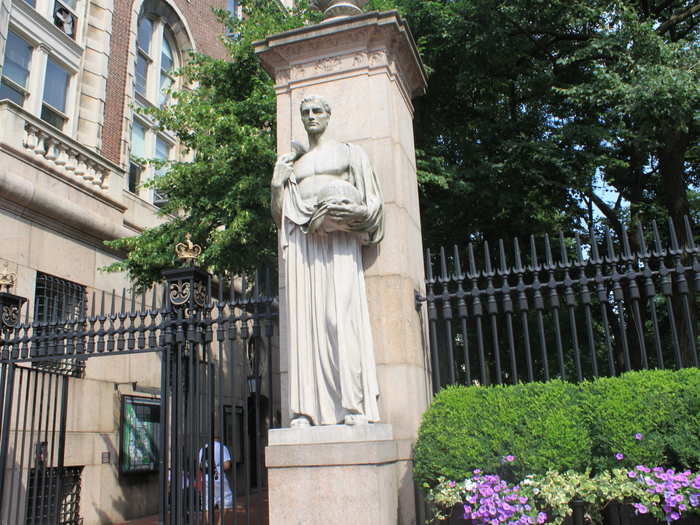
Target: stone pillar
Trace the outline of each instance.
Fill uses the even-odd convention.
[[[87,11],[87,24],[83,71],[80,84],[79,115],[77,130],[77,139],[86,146],[96,150],[100,149],[101,143],[107,80],[114,4],[113,0],[92,0]]]
[[[391,424],[396,445],[399,495],[399,524],[415,523],[413,484],[410,471],[411,450],[422,415],[431,397],[424,316],[415,307],[415,292],[423,293],[423,261],[412,119],[413,113],[412,98],[425,92],[425,78],[412,36],[406,24],[394,10],[337,19],[271,36],[255,44],[258,56],[274,80],[277,96],[277,146],[279,154],[289,152],[292,139],[306,144],[306,135],[299,116],[299,103],[306,95],[315,94],[328,98],[333,111],[327,134],[335,140],[361,145],[368,154],[382,186],[385,202],[385,238],[379,246],[364,249],[365,274],[380,390],[380,413],[383,423]],[[283,417],[287,415],[287,356],[282,355],[280,366]],[[284,349],[285,327],[281,325],[280,335]]]

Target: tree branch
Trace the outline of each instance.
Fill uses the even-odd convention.
[[[605,201],[592,191],[589,193],[589,197],[600,211],[608,220],[613,228],[618,232],[622,232],[622,225],[619,219],[618,215],[615,210],[608,205]]]
[[[652,10],[655,15],[660,16],[661,12],[662,12],[666,9],[673,6],[677,1],[678,0],[665,0],[661,5],[657,6]]]
[[[667,31],[674,26],[688,18],[700,10],[700,1],[683,12],[674,15],[656,29],[657,34],[661,35]]]

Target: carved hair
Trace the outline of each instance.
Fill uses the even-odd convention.
[[[300,106],[300,112],[304,104],[312,102],[316,102],[320,103],[326,113],[331,114],[331,109],[330,105],[326,99],[318,95],[308,95],[301,101]]]

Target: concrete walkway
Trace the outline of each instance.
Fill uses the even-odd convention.
[[[250,520],[248,523],[248,508],[245,496],[237,498],[236,505],[235,514],[231,514],[229,518],[224,521],[222,525],[253,525],[268,525],[268,507],[267,492],[262,493],[262,501],[257,493],[250,496]],[[158,525],[158,515],[154,515],[122,523],[116,525]]]

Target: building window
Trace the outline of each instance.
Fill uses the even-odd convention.
[[[165,19],[161,17],[153,17],[143,11],[138,18],[134,75],[134,89],[136,106],[131,133],[131,152],[129,166],[128,190],[137,194],[157,206],[161,206],[167,202],[168,197],[154,190],[147,191],[140,188],[141,183],[153,177],[167,173],[167,166],[156,169],[142,164],[140,159],[151,158],[167,161],[177,158],[176,139],[169,132],[158,129],[157,123],[143,113],[139,112],[139,108],[162,107],[170,102],[169,92],[176,84],[175,70],[181,63],[175,36]]]
[[[156,159],[164,161],[170,160],[173,146],[161,136],[156,136],[155,155]],[[167,203],[168,201],[167,195],[154,189],[153,192],[153,204],[160,207]],[[159,167],[155,172],[155,176],[161,176],[167,173],[167,166]]]
[[[33,355],[40,356],[47,356],[46,352],[50,352],[50,346],[59,334],[69,334],[81,328],[79,321],[84,318],[87,311],[87,294],[86,287],[77,283],[39,272],[37,272],[34,305],[34,319],[35,323],[34,334],[37,340]],[[32,361],[32,366],[77,377],[81,377],[85,367],[85,360],[75,359],[58,359]]]
[[[30,34],[9,29],[2,65],[2,77],[0,83],[0,100],[9,99],[61,131],[64,131],[69,120],[69,96],[74,77],[75,70],[69,67],[61,60],[44,46],[38,45]],[[38,80],[43,78],[43,84]]]
[[[174,83],[173,73],[174,61],[172,48],[170,42],[171,38],[167,38],[165,32],[164,35],[161,51],[160,74],[160,83],[158,97],[158,103],[162,108],[168,101],[168,90]]]
[[[29,469],[27,493],[27,518],[26,523],[59,523],[63,525],[77,525],[82,523],[80,516],[80,502],[82,466],[59,467],[43,466]]]
[[[241,16],[241,7],[239,1],[240,0],[227,0],[227,11],[235,18],[240,18]]]
[[[2,71],[2,79],[0,85],[0,99],[9,99],[19,105],[23,105],[27,92],[27,82],[29,75],[32,51],[32,47],[10,30],[8,33]]]
[[[77,320],[86,310],[86,287],[73,282],[43,273],[37,272],[35,292],[34,319],[39,322],[58,323]]]
[[[137,115],[132,125],[131,138],[131,155],[129,166],[128,190],[147,199],[155,205],[160,207],[168,201],[167,196],[155,190],[150,190],[150,194],[141,188],[141,183],[155,176],[165,175],[168,169],[167,165],[156,169],[151,166],[144,165],[142,159],[147,158],[154,158],[158,160],[167,161],[173,160],[176,147],[174,138],[168,137],[166,133],[159,131],[144,118]]]
[[[67,119],[65,112],[66,106],[66,100],[70,77],[69,72],[49,57],[47,62],[43,95],[41,118],[55,127],[62,130]]]
[[[173,74],[174,70],[179,64],[179,58],[172,31],[162,19],[153,19],[143,14],[139,17],[137,33],[137,48],[135,68],[134,87],[139,103],[146,106],[162,106],[168,102],[167,92],[173,85],[175,80]]]
[[[78,19],[75,11],[76,7],[76,0],[55,0],[53,10],[53,19],[54,25],[64,32],[67,35],[75,40],[77,21]]]
[[[52,21],[54,26],[71,38],[76,39],[78,23],[77,8],[77,0],[24,0],[25,3],[36,9],[39,14]]]
[[[129,170],[128,190],[133,193],[138,193],[141,182],[141,175],[144,169],[141,159],[146,156],[146,134],[145,127],[138,121],[134,121],[132,128],[131,139],[131,156]]]
[[[135,73],[135,89],[137,93],[145,97],[147,96],[148,73],[149,66],[152,60],[149,54],[153,32],[153,24],[151,20],[146,17],[142,17],[139,21],[138,27],[137,44],[137,53]]]

